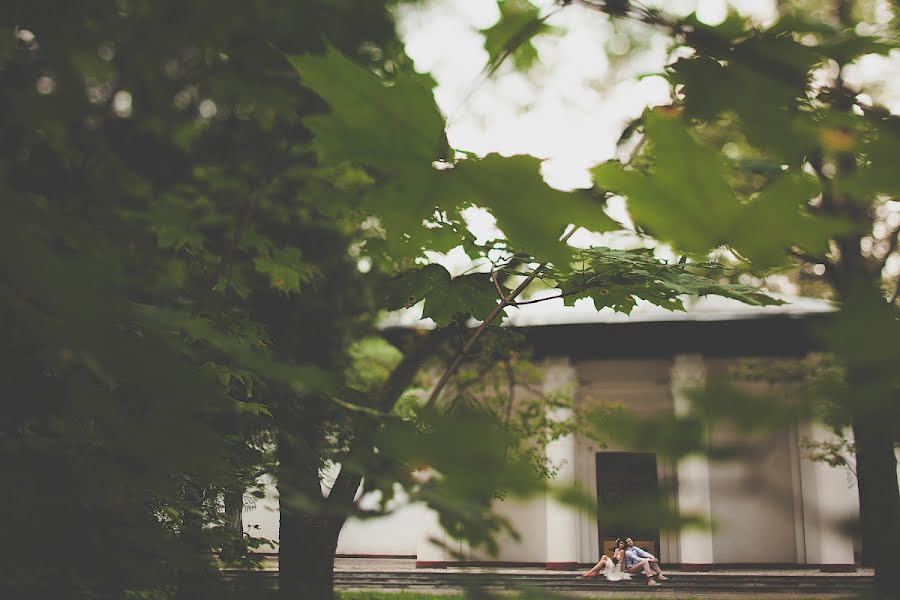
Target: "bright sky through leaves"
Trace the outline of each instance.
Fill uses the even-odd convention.
[[[559,32],[532,40],[540,59],[526,75],[506,64],[489,80],[483,76],[482,69],[489,59],[481,32],[494,27],[501,16],[494,2],[478,0],[431,0],[403,6],[398,12],[401,33],[418,70],[431,73],[439,83],[435,91],[437,105],[448,117],[447,135],[451,146],[484,155],[493,152],[509,155],[526,153],[546,159],[541,171],[550,185],[563,189],[591,187],[589,168],[616,157],[616,142],[627,123],[641,114],[645,107],[670,103],[668,83],[658,76],[667,60],[668,37],[642,30],[649,39],[643,48],[623,48],[618,33],[604,16],[572,4],[546,20]],[[845,80],[873,94],[895,114],[900,113],[900,50],[888,56],[866,56],[845,68]],[[660,7],[669,14],[682,16],[696,11],[699,20],[711,25],[719,24],[732,9],[763,26],[770,24],[776,16],[775,0],[659,0],[645,4]],[[471,211],[466,217],[474,234],[483,239],[496,231],[489,215]],[[629,244],[619,236],[595,236],[581,230],[569,242],[582,248],[593,244]],[[456,274],[470,265],[459,251],[450,257],[434,257]],[[630,222],[622,199],[612,198],[606,212],[627,226]],[[551,0],[532,0],[544,15],[559,7]],[[627,51],[616,57],[614,50]]]

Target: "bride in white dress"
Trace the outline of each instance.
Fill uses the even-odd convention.
[[[625,544],[623,540],[617,539],[612,558],[606,555],[602,555],[599,562],[593,567],[581,575],[587,578],[596,577],[601,571],[608,581],[631,580],[631,574],[624,571],[625,548]]]

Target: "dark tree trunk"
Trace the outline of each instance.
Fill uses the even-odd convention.
[[[895,563],[900,555],[900,499],[894,450],[895,428],[898,414],[894,375],[896,367],[892,344],[883,340],[896,330],[896,314],[886,302],[881,290],[881,268],[861,253],[861,232],[835,238],[839,258],[829,268],[829,277],[841,302],[843,313],[866,316],[879,325],[868,330],[846,329],[832,341],[847,368],[847,382],[853,396],[846,399],[851,416],[856,452],[856,467],[860,514],[860,532],[864,564],[874,567],[877,595],[883,598],[900,598],[900,584],[895,572]],[[824,177],[822,207],[826,214],[842,218],[857,225],[862,232],[871,227],[871,217],[863,200],[844,197],[838,188]],[[851,1],[838,0],[837,12],[843,26],[850,26]],[[851,173],[856,169],[853,154],[845,153],[838,162],[841,174]],[[865,349],[880,346],[887,348],[883,357]]]
[[[864,564],[875,568],[876,590],[883,598],[900,598],[900,582],[895,571],[897,559],[900,555],[900,495],[898,491],[897,466],[893,445],[893,421],[887,414],[869,411],[854,416],[853,429],[856,447],[858,485],[860,509],[860,519]]]
[[[879,337],[884,329],[894,324],[895,316],[885,302],[878,286],[861,276],[867,266],[859,251],[859,242],[839,240],[842,256],[841,269],[836,273],[835,286],[844,304],[842,311],[858,315],[866,315],[880,324],[882,332],[875,328],[857,333],[848,331],[842,334],[852,336],[841,343],[841,354],[847,369],[847,383],[853,395],[847,399],[856,448],[856,467],[860,515],[860,530],[863,563],[874,568],[877,594],[883,598],[900,598],[900,583],[895,572],[897,559],[900,555],[900,492],[898,488],[897,463],[894,451],[895,430],[898,414],[893,375],[897,366],[894,362],[891,343]],[[888,348],[884,357],[862,350],[871,345],[884,345]]]
[[[204,538],[202,513],[204,509],[204,490],[197,488],[193,485],[186,485],[183,492],[183,499],[187,507],[182,513],[181,537],[189,549],[190,557],[183,565],[179,574],[177,598],[181,600],[203,600],[216,597],[219,592],[220,578],[210,559],[209,548]]]
[[[307,443],[315,436],[314,432],[306,431],[306,435],[301,437],[282,431],[278,440],[278,487],[280,499],[279,556],[279,589],[281,598],[293,600],[330,600],[334,598],[333,579],[334,559],[338,538],[344,519],[324,512],[327,506],[320,487],[318,456]],[[321,510],[309,510],[310,505]]]
[[[279,585],[281,598],[293,600],[330,600],[335,597],[333,573],[335,556],[339,534],[344,520],[288,511],[287,515],[282,510],[281,517],[281,542],[279,554]]]

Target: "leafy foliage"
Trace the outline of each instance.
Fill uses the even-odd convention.
[[[484,46],[489,55],[489,68],[492,72],[508,57],[512,57],[515,68],[521,70],[528,70],[538,59],[538,52],[532,42],[533,37],[555,31],[540,14],[540,9],[527,0],[498,0],[500,16],[497,22],[489,28],[482,30],[485,38]]]
[[[7,503],[19,516],[9,533],[21,540],[16,558],[4,564],[3,597],[121,596],[125,591],[150,595],[189,586],[217,589],[210,553],[236,542],[236,557],[260,541],[227,531],[221,508],[222,493],[243,494],[263,472],[272,472],[275,430],[294,426],[284,415],[301,410],[310,394],[333,388],[345,331],[329,327],[339,287],[350,288],[356,265],[346,257],[345,221],[358,180],[350,169],[318,170],[305,143],[309,136],[296,117],[317,101],[297,86],[292,70],[269,44],[293,53],[319,48],[323,32],[338,46],[354,50],[362,39],[378,44],[398,66],[403,63],[384,4],[290,3],[257,10],[240,3],[96,3],[60,5],[39,0],[0,16],[5,50],[0,57],[0,128],[6,141],[0,162],[0,196],[5,211],[0,223],[0,314],[5,330],[0,349],[7,415],[2,428],[2,452],[16,490]],[[323,422],[340,412],[316,406]],[[347,29],[346,20],[359,17],[366,26]],[[348,316],[359,304],[338,301]],[[201,598],[199,588],[184,594]]]
[[[591,298],[598,310],[608,307],[628,315],[640,299],[670,310],[684,310],[682,296],[717,295],[738,300],[746,304],[764,306],[783,303],[754,288],[740,284],[720,283],[709,276],[722,269],[720,265],[712,263],[686,263],[668,264],[654,258],[651,250],[639,250],[631,251],[597,248],[580,251],[580,264],[578,270],[557,275],[558,285],[566,304],[570,305],[580,298]]]
[[[405,77],[390,84],[349,61],[332,49],[323,57],[305,56],[291,58],[304,83],[329,103],[331,114],[308,117],[305,121],[317,135],[312,143],[322,161],[348,161],[371,170],[376,184],[368,191],[363,205],[377,215],[386,232],[388,251],[402,256],[406,248],[423,249],[433,239],[434,229],[422,226],[436,214],[442,215],[443,225],[450,227],[460,222],[459,210],[475,204],[493,211],[511,244],[517,247],[528,247],[532,255],[561,265],[567,258],[567,250],[557,241],[570,222],[603,232],[617,226],[602,210],[602,202],[591,200],[583,191],[563,192],[550,188],[539,175],[539,160],[525,156],[502,157],[493,153],[484,158],[455,160],[450,156],[443,134],[443,121],[434,103],[430,88],[423,81]],[[548,231],[544,207],[554,205],[554,221]],[[361,102],[370,108],[358,110]],[[443,168],[432,166],[443,160]]]
[[[643,173],[612,162],[602,164],[593,170],[595,182],[601,187],[628,196],[630,213],[652,235],[660,240],[672,242],[685,251],[701,256],[722,245],[728,245],[758,268],[763,269],[784,263],[788,258],[784,251],[792,245],[803,247],[813,254],[821,253],[830,237],[848,230],[848,226],[837,219],[810,215],[802,206],[820,192],[816,181],[807,175],[781,174],[756,196],[745,203],[740,202],[729,184],[728,175],[729,167],[721,154],[706,146],[691,135],[679,115],[671,109],[661,109],[648,114],[644,120],[644,130],[655,158],[652,172]],[[766,237],[758,236],[760,229],[768,232]]]
[[[414,171],[417,167],[430,166],[433,161],[448,154],[444,133],[444,120],[436,105],[430,88],[417,78],[401,73],[392,78],[389,86],[375,75],[349,59],[330,46],[323,56],[308,55],[295,56],[290,59],[300,75],[302,83],[330,102],[332,114],[308,116],[303,120],[315,136],[313,143],[321,160],[333,163],[350,162],[388,174],[408,168]]]
[[[488,276],[482,274],[462,275],[453,279],[443,266],[432,264],[421,268],[408,271],[400,275],[391,282],[389,295],[384,304],[385,308],[392,310],[411,306],[425,299],[423,318],[432,318],[438,326],[444,326],[453,322],[455,316],[460,315],[483,319],[496,306],[497,294]]]
[[[526,248],[533,257],[551,262],[561,268],[566,268],[571,252],[566,246],[558,241],[570,223],[599,233],[621,227],[603,212],[603,203],[583,190],[564,192],[550,188],[541,178],[539,172],[540,160],[529,156],[502,157],[496,154],[490,154],[484,158],[459,161],[454,169],[445,171],[449,176],[442,186],[442,194],[447,201],[467,205],[472,204],[482,206],[491,210],[513,248]]]

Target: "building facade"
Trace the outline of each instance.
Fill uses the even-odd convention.
[[[576,433],[554,441],[547,447],[547,457],[558,469],[556,484],[578,484],[607,503],[637,493],[657,494],[669,508],[713,522],[714,529],[640,530],[630,532],[637,542],[655,553],[663,563],[686,570],[709,570],[717,567],[809,565],[830,571],[852,570],[856,562],[855,542],[843,526],[858,517],[857,489],[851,471],[811,460],[799,441],[828,441],[834,434],[817,424],[798,422],[753,440],[753,451],[731,461],[712,461],[701,455],[676,461],[610,444],[604,447]],[[524,332],[542,366],[544,392],[569,389],[576,405],[584,407],[611,402],[624,404],[631,413],[686,415],[692,408],[686,392],[745,357],[798,357],[816,349],[814,330],[832,309],[822,303],[753,309],[713,301],[695,306],[686,315],[648,310],[626,319],[594,312],[520,312],[506,321]],[[394,514],[378,519],[347,522],[341,535],[337,554],[415,558],[419,567],[440,567],[458,563],[544,566],[550,569],[572,569],[596,561],[623,532],[614,530],[601,513],[589,514],[559,504],[550,494],[527,501],[499,501],[495,509],[515,526],[521,537],[501,539],[499,556],[482,556],[442,531],[435,514],[421,505],[406,504],[399,493]],[[258,525],[256,534],[277,539],[277,500],[270,496],[244,517],[248,526]],[[713,442],[727,443],[735,433],[718,429],[709,433]],[[431,542],[435,538],[454,548],[456,557]]]

